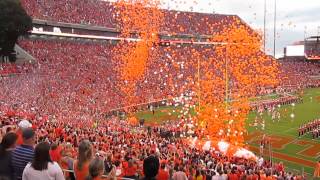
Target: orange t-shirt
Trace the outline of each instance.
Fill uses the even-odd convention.
[[[169,173],[166,171],[162,169],[159,169],[159,171],[156,179],[159,180],[168,180],[169,178]]]
[[[49,153],[52,161],[56,161],[56,162],[60,163],[61,157],[62,159],[61,154],[61,150],[62,150],[61,146],[58,146],[57,149],[53,150],[49,150]]]
[[[75,176],[77,180],[85,180],[86,178],[89,174],[89,162],[85,162],[83,165],[81,170],[80,170],[77,168],[78,162],[77,160],[74,164],[74,168]]]
[[[228,176],[229,180],[238,180],[239,178],[237,174],[229,174]]]
[[[62,169],[64,169],[68,170],[69,169],[68,166],[68,162],[64,161],[63,162],[62,160],[60,165]],[[65,177],[69,177],[69,173],[68,172],[64,172]]]
[[[124,169],[125,173],[125,176],[134,176],[136,173],[137,168],[134,166],[130,167],[128,167]]]
[[[314,172],[314,177],[320,177],[320,163],[319,161],[316,165]]]
[[[269,176],[265,178],[267,179],[265,180],[274,180],[275,178],[271,176]]]
[[[261,174],[260,177],[261,180],[266,180],[267,178],[265,174]]]
[[[255,175],[254,173],[253,178],[252,180],[258,180],[259,178],[259,177],[256,173]]]
[[[20,129],[18,129],[16,133],[18,137],[17,140],[17,145],[22,145],[23,143],[22,130]]]

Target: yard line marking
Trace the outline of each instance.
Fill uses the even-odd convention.
[[[288,129],[283,132],[286,133],[292,130],[292,129],[296,129],[296,127],[295,127]]]

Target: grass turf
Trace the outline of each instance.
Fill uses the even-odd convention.
[[[297,130],[301,124],[303,124],[320,117],[320,103],[316,97],[320,96],[320,88],[314,88],[304,90],[303,103],[294,105],[294,107],[290,105],[280,107],[278,111],[284,112],[279,122],[277,121],[273,122],[270,115],[267,113],[262,114],[265,121],[265,129],[263,130],[259,127],[254,127],[248,125],[252,124],[256,116],[256,112],[251,112],[248,117],[246,124],[247,129],[248,133],[252,133],[256,131],[262,132],[269,135],[280,135],[278,136],[297,138]],[[178,107],[161,107],[155,110],[155,114],[149,111],[144,111],[136,113],[136,117],[139,119],[142,118],[146,120],[146,123],[160,123],[168,120],[170,121],[178,119],[178,115],[182,108]],[[278,150],[274,149],[273,151],[285,154],[290,156],[308,160],[316,162],[317,157],[312,157],[296,154],[307,147],[290,143],[284,149]],[[291,169],[301,171],[303,168],[306,173],[311,174],[313,173],[313,168],[285,160],[286,159],[279,159],[275,158],[275,161],[283,161],[286,166]],[[305,140],[316,142],[320,144],[320,140],[312,140],[311,135],[308,134],[298,139]],[[257,146],[259,145],[251,141],[249,144],[253,146]],[[270,98],[271,99],[277,98],[277,95],[271,95]],[[296,116],[294,118],[290,118],[290,114],[294,114]],[[194,114],[194,110],[190,112]],[[266,99],[264,96],[262,99]]]

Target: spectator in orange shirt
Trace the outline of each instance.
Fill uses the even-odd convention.
[[[234,167],[231,171],[230,175],[229,173],[228,175],[228,179],[231,180],[239,180],[239,177],[236,172],[236,167]]]
[[[162,163],[157,176],[157,180],[169,180],[169,172],[165,170],[166,164],[164,163]]]
[[[266,180],[266,173],[265,172],[261,170],[260,173],[260,179],[262,180]]]
[[[283,162],[281,162],[276,166],[276,170],[280,173],[285,171],[285,166],[284,168]]]
[[[89,174],[89,165],[91,160],[93,156],[93,151],[91,143],[87,140],[83,140],[82,142],[81,140],[79,147],[78,158],[75,162],[74,164],[74,168],[75,176],[77,180],[85,180],[85,179]]]
[[[319,178],[320,176],[320,160],[319,160],[316,165],[314,172],[314,178]]]
[[[136,179],[136,175],[137,171],[136,173],[137,170],[136,165],[133,164],[133,160],[132,159],[128,161],[128,165],[124,170],[124,177],[127,178]]]
[[[60,146],[55,143],[51,144],[51,147],[49,153],[52,161],[54,161],[58,163],[59,165],[62,157],[61,156],[61,150],[62,150]]]

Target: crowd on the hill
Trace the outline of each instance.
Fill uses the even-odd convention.
[[[319,138],[320,136],[320,119],[316,119],[312,121],[307,123],[300,126],[298,130],[298,135],[301,136],[302,136],[306,134],[311,134],[313,139]]]
[[[1,111],[1,140],[0,159],[0,177],[23,179],[27,180],[46,179],[98,179],[102,178],[111,179],[124,178],[137,179],[141,178],[165,180],[169,179],[178,180],[192,179],[196,180],[217,179],[228,179],[232,180],[243,179],[307,179],[301,175],[286,172],[282,163],[271,165],[268,161],[261,158],[257,161],[228,157],[217,151],[206,151],[192,147],[189,142],[182,138],[168,137],[162,137],[160,131],[166,130],[166,126],[157,126],[148,128],[139,126],[131,126],[127,122],[114,117],[102,121],[83,124],[71,124],[67,122],[59,122],[35,115],[13,111]],[[22,116],[32,118],[28,120],[21,120]]]

